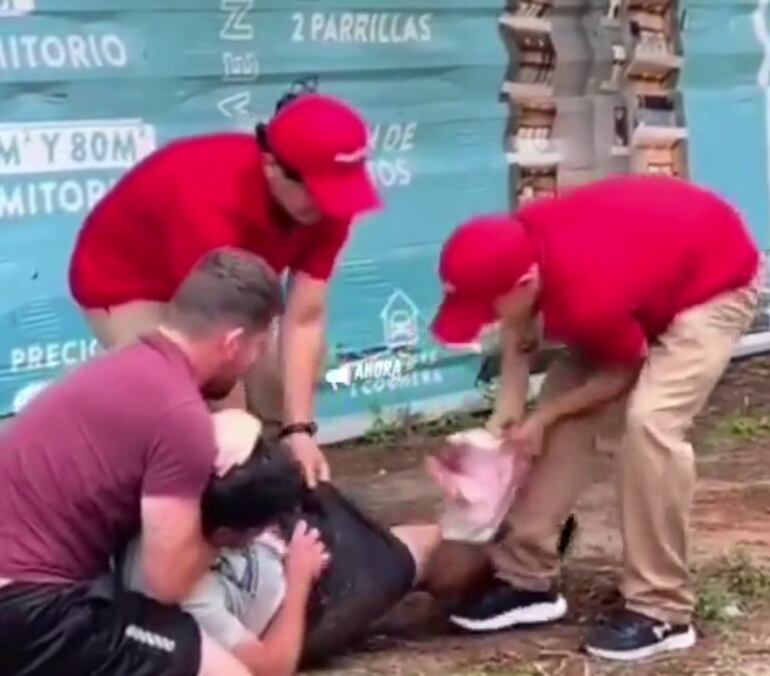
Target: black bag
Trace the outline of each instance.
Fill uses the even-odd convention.
[[[313,591],[308,608],[308,623],[302,661],[304,666],[314,666],[339,653],[364,635],[369,626],[383,615],[412,588],[416,572],[414,560],[407,547],[386,528],[374,521],[330,484],[321,484],[314,492],[309,491],[300,510],[283,521],[282,526],[288,538],[298,519],[304,519],[310,526],[318,529],[331,555],[330,565]]]
[[[406,546],[386,529],[368,516],[330,484],[322,484],[313,492],[306,487],[299,467],[280,442],[260,441],[250,459],[224,476],[212,479],[203,496],[202,507],[204,530],[208,533],[220,527],[242,530],[259,528],[277,522],[288,543],[298,520],[305,520],[310,527],[318,529],[331,557],[329,566],[313,590],[308,605],[307,628],[303,654],[303,665],[316,664],[339,652],[364,635],[367,628],[410,590],[416,573],[414,561]]]

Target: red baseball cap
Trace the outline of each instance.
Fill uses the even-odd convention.
[[[349,218],[380,207],[381,201],[368,171],[369,135],[366,123],[354,109],[342,102],[326,95],[305,94],[282,108],[267,126],[267,140],[271,151],[280,162],[300,176],[322,213],[335,218]]]
[[[441,253],[439,273],[444,289],[444,298],[432,325],[432,331],[437,340],[447,345],[461,346],[476,343],[483,327],[496,321],[495,300],[510,291],[536,260],[535,247],[522,224],[511,216],[503,214],[477,217],[459,226],[446,242]]]

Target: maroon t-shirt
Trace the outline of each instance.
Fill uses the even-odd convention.
[[[3,430],[0,439],[0,578],[36,582],[65,582],[91,579],[107,570],[110,556],[140,525],[140,501],[143,495],[199,498],[213,470],[216,448],[211,419],[185,355],[171,342],[157,335],[144,341],[92,360],[41,393]]]

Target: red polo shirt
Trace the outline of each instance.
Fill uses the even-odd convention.
[[[714,193],[686,182],[661,177],[629,176],[603,180],[560,198],[533,203],[516,214],[536,244],[543,287],[541,308],[548,337],[576,347],[601,362],[636,363],[645,356],[648,342],[660,335],[680,312],[749,283],[758,270],[759,252],[739,213]]]
[[[236,246],[260,255],[279,273],[287,269],[303,272],[323,281],[330,276],[339,253],[348,238],[350,223],[326,219],[310,226],[295,223],[271,199],[262,169],[261,153],[252,135],[232,133],[203,136],[174,142],[155,153],[128,172],[87,218],[77,240],[70,268],[70,289],[77,302],[85,308],[107,307],[135,300],[168,301],[179,284],[199,258],[210,250],[223,246]]]

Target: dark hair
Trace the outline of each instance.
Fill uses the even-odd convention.
[[[284,308],[282,289],[278,276],[262,258],[246,251],[234,248],[220,248],[207,253],[195,266],[179,286],[170,302],[170,323],[186,332],[194,334],[202,333],[213,326],[230,323],[251,331],[266,330],[278,315],[282,314]]]
[[[294,81],[287,92],[280,97],[275,106],[274,115],[278,113],[284,108],[306,94],[315,93],[318,88],[318,75],[298,79]],[[255,131],[258,145],[263,152],[271,154],[288,179],[297,182],[302,182],[302,178],[301,174],[278,158],[270,145],[267,133],[268,124],[260,122],[256,126]]]
[[[202,523],[204,532],[207,536],[220,527],[238,531],[258,530],[281,522],[286,515],[295,512],[302,504],[308,493],[299,466],[279,442],[267,442],[259,440],[247,461],[228,472],[224,477],[212,477],[202,497]]]
[[[297,79],[293,81],[288,91],[283,94],[276,104],[274,113],[276,114],[287,105],[304,95],[318,92],[319,76],[313,75]]]

